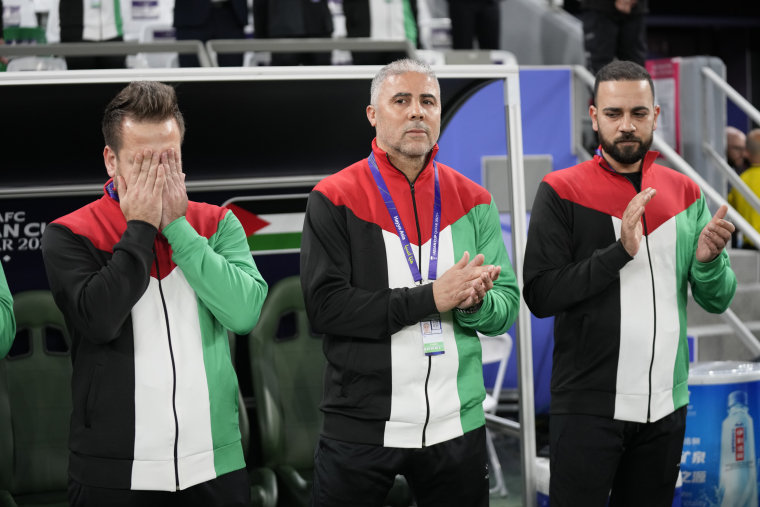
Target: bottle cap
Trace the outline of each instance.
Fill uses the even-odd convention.
[[[735,405],[740,404],[746,406],[747,404],[747,391],[732,391],[728,396],[728,409]]]

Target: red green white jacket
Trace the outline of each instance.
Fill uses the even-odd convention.
[[[50,223],[43,234],[42,251],[53,296],[64,315],[72,341],[73,378],[72,383],[73,407],[70,434],[70,476],[79,482],[93,486],[121,489],[174,491],[184,489],[245,467],[238,423],[238,383],[230,356],[227,330],[244,335],[255,326],[268,288],[252,260],[242,226],[229,209],[190,201],[186,216],[176,219],[160,232],[147,222],[125,220],[118,202],[107,193],[102,198]]]

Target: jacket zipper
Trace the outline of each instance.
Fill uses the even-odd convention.
[[[156,273],[158,282],[158,286],[165,318],[167,334],[170,356],[172,364],[173,387],[172,392],[172,405],[175,427],[174,451],[175,487],[178,492],[179,490],[178,455],[178,419],[176,405],[176,387],[177,383],[176,374],[176,365],[174,356],[167,308],[162,287],[159,264],[154,247],[154,260],[156,268]]]
[[[422,447],[425,447],[426,443],[426,431],[430,417],[430,403],[428,389],[428,385],[432,367],[432,356],[428,356],[428,368],[425,383],[425,391],[426,413],[425,422],[423,426],[422,437]],[[415,191],[413,182],[409,182],[413,206],[418,242],[418,255],[420,270],[422,270],[422,247],[421,234],[416,203]]]
[[[656,346],[656,326],[657,320],[656,299],[655,282],[650,248],[649,247],[647,221],[645,212],[642,216],[643,225],[645,237],[650,274],[652,286],[653,320],[653,339],[651,355],[649,369],[648,390],[647,422],[650,422],[651,414],[652,388],[653,365],[654,361]]]
[[[647,256],[649,267],[652,287],[653,309],[653,340],[650,358],[650,363],[648,371],[648,393],[647,416],[646,420],[650,423],[651,413],[653,365],[654,361],[656,346],[656,324],[657,320],[655,284],[651,253],[649,246],[649,238],[645,211],[642,215],[643,236],[647,247]],[[626,177],[633,187],[638,194],[641,190],[636,188],[635,184]],[[642,175],[641,188],[644,188],[643,181],[643,166],[642,168]]]

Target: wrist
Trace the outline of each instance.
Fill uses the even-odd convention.
[[[465,314],[470,315],[468,314],[473,314],[480,310],[481,306],[482,307],[483,302],[482,300],[477,303],[469,307],[465,308],[463,308],[455,307],[455,309],[458,313]]]

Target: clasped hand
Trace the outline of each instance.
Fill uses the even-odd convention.
[[[484,265],[484,254],[478,254],[470,261],[469,252],[465,252],[462,258],[433,283],[433,292],[436,306],[439,312],[449,311],[456,307],[465,308],[472,306],[482,301],[488,291],[493,288],[493,282],[497,280],[500,274],[501,266]]]

